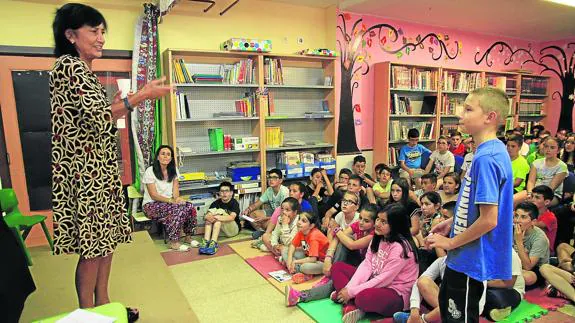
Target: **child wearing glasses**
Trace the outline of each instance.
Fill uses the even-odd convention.
[[[247,215],[255,220],[249,224],[256,230],[252,236],[253,239],[257,239],[264,234],[273,211],[280,206],[284,199],[289,196],[289,189],[282,185],[283,177],[281,170],[275,168],[270,170],[267,177],[268,181],[268,187],[256,202],[252,204],[242,212],[242,215]]]
[[[220,233],[226,237],[232,237],[238,235],[240,228],[240,222],[238,214],[240,213],[239,204],[237,200],[233,198],[234,192],[234,186],[229,182],[225,181],[219,184],[219,198],[211,204],[209,209],[205,217],[205,228],[204,237],[200,245],[199,254],[215,255],[219,247],[218,240]]]

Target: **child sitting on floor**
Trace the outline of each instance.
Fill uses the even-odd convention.
[[[337,213],[334,219],[330,220],[330,224],[329,227],[332,228],[336,226],[342,229],[346,229],[353,223],[359,220],[359,214],[357,211],[359,208],[359,195],[351,192],[346,192],[343,197],[341,205],[342,212],[341,210],[338,214]]]
[[[239,232],[240,225],[239,216],[240,210],[238,201],[233,198],[234,193],[233,184],[226,181],[219,184],[219,198],[211,204],[209,209],[205,217],[205,225],[204,238],[200,244],[199,253],[201,254],[214,255],[217,251],[219,247],[217,240],[221,232],[224,236],[229,237],[236,236]]]
[[[454,172],[450,172],[444,176],[443,183],[443,189],[438,192],[440,196],[443,204],[450,201],[457,201],[458,196],[461,183],[460,177]]]
[[[375,166],[375,171],[377,178],[378,182],[373,186],[373,190],[376,198],[381,199],[384,203],[389,199],[392,181],[391,170],[386,164],[381,163]]]
[[[287,197],[281,205],[281,215],[279,216],[277,224],[272,232],[269,244],[269,250],[277,257],[281,256],[284,249],[287,249],[290,245],[298,230],[297,225],[298,219],[299,221],[300,206],[299,202],[293,197]]]
[[[427,174],[432,172],[432,167],[434,173],[437,174],[437,186],[441,188],[443,181],[443,177],[448,173],[454,171],[455,161],[453,153],[448,150],[448,145],[446,136],[440,136],[437,142],[437,149],[431,155],[428,163],[426,167],[424,172]]]
[[[329,279],[332,263],[336,263],[342,261],[355,266],[365,259],[365,255],[368,247],[373,237],[374,231],[375,221],[377,217],[377,206],[373,204],[369,204],[360,210],[360,221],[354,223],[345,230],[331,230],[328,234],[328,239],[330,243],[324,263],[324,273],[327,281],[318,284],[309,290],[299,291],[288,285],[285,288],[285,298],[286,306],[294,306],[301,302],[307,302],[321,299],[328,298],[334,290],[333,285],[333,281]]]
[[[292,279],[295,284],[304,282],[312,278],[312,275],[317,275],[322,274],[323,268],[323,264],[329,244],[327,237],[316,227],[318,222],[318,216],[305,212],[300,214],[299,220],[297,224],[298,230],[289,247],[283,249],[282,257],[289,272],[293,274]]]
[[[418,270],[416,248],[410,233],[410,224],[405,207],[398,204],[392,204],[380,211],[376,220],[375,233],[364,261],[357,268],[341,261],[333,265],[331,275],[335,290],[331,299],[344,305],[342,322],[358,322],[366,312],[374,312],[386,317],[391,317],[394,313],[409,308],[409,297],[412,287],[418,276]]]

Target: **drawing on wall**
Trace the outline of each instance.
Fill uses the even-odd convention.
[[[370,70],[369,64],[371,60],[371,56],[369,52],[371,48],[379,49],[386,53],[394,55],[399,59],[417,50],[422,50],[427,47],[432,59],[437,61],[442,58],[454,60],[459,54],[461,49],[461,43],[457,41],[449,42],[449,36],[433,33],[429,33],[423,36],[419,35],[413,38],[405,35],[402,29],[383,23],[367,27],[361,17],[352,23],[352,16],[348,13],[341,13],[337,15],[341,22],[336,28],[342,37],[337,40],[341,64],[340,101],[337,153],[350,153],[359,151],[356,138],[355,126],[361,126],[361,119],[354,119],[354,111],[361,112],[358,104],[354,106],[353,101],[354,91],[359,88],[362,76],[368,74]],[[348,22],[352,28],[348,30]]]
[[[540,57],[536,59],[533,54],[533,49],[529,46],[526,48],[513,48],[504,41],[497,41],[490,46],[481,56],[481,51],[477,51],[475,55],[475,62],[478,66],[483,62],[490,67],[494,64],[490,55],[494,51],[504,52],[509,54],[504,61],[504,65],[508,65],[517,60],[522,60],[520,63],[522,67],[528,64],[534,64],[542,68],[540,74],[547,72],[551,73],[553,77],[558,77],[562,84],[562,91],[555,91],[552,95],[553,101],[558,97],[561,103],[561,108],[558,129],[567,129],[569,133],[572,131],[575,84],[574,70],[575,68],[575,42],[567,43],[564,48],[554,45],[546,46],[539,50]]]

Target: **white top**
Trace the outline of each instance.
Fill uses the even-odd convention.
[[[522,267],[520,258],[515,250],[516,249],[512,249],[512,276],[517,276],[515,283],[513,287],[521,296],[522,300],[525,294],[525,281],[522,272]]]
[[[524,156],[525,158],[529,153],[530,148],[529,145],[524,142],[523,142],[522,146],[520,150],[520,155]]]
[[[345,214],[341,210],[335,217],[335,222],[340,226],[342,230],[344,230],[349,227],[352,223],[357,222],[359,219],[359,213],[357,212],[356,211],[352,221],[349,223],[346,222],[345,218]]]
[[[449,150],[442,154],[437,150],[436,150],[430,155],[430,160],[433,161],[433,162],[435,166],[434,171],[436,174],[440,174],[445,168],[449,168],[448,172],[452,172],[454,169],[455,162],[454,155]]]
[[[173,188],[173,181],[177,179],[178,174],[171,183],[164,180],[160,180],[156,178],[153,171],[153,167],[151,166],[146,169],[142,181],[143,184],[155,184],[156,190],[158,194],[164,197],[168,198],[172,198]],[[144,189],[144,194],[143,205],[154,201],[149,194],[148,190],[146,185],[144,185],[145,191]]]

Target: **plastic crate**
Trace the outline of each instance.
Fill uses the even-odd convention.
[[[233,182],[243,181],[247,181],[260,179],[261,168],[260,166],[246,167],[238,167],[232,166],[227,168],[228,177],[230,177]]]

